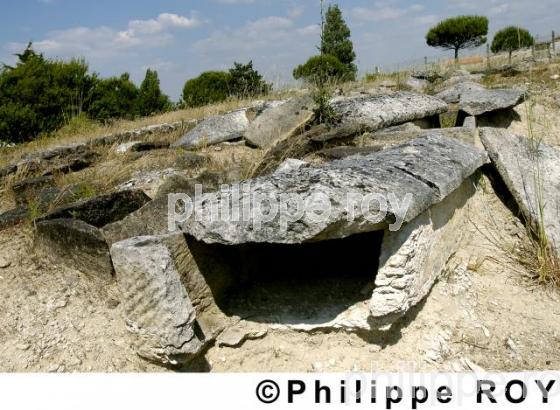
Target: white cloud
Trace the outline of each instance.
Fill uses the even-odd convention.
[[[200,22],[195,14],[189,17],[168,13],[162,13],[156,19],[142,20],[133,20],[129,22],[126,30],[119,31],[105,26],[91,28],[87,27],[77,27],[69,29],[49,32],[44,39],[34,42],[34,48],[39,51],[59,57],[81,56],[92,57],[103,57],[115,55],[124,52],[133,52],[137,49],[166,45],[173,41],[174,37],[172,30],[189,29],[199,26]],[[20,50],[26,45],[19,43],[10,43],[7,48],[12,51]]]
[[[380,21],[397,19],[410,14],[414,14],[424,10],[424,6],[418,4],[414,4],[408,7],[399,8],[393,6],[386,2],[376,2],[374,8],[357,7],[351,10],[353,18],[357,20],[377,22]]]

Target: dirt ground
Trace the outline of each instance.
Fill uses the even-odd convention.
[[[493,191],[488,180],[483,178],[477,194],[468,204],[471,228],[458,252],[449,262],[446,276],[438,282],[424,302],[410,313],[389,332],[364,332],[355,334],[342,331],[320,332],[303,332],[270,328],[263,338],[247,341],[238,348],[211,346],[203,358],[193,364],[190,370],[219,372],[282,371],[468,371],[479,366],[483,369],[501,371],[554,369],[560,366],[560,309],[558,292],[535,285],[524,268],[513,259],[509,250],[526,240],[524,228]],[[130,349],[131,339],[124,326],[116,286],[99,282],[74,270],[51,264],[47,259],[34,253],[29,229],[19,227],[0,233],[0,257],[11,264],[0,272],[0,372],[157,372],[170,370],[142,360]]]

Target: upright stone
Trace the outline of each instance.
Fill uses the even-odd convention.
[[[262,114],[253,121],[249,126],[245,135],[245,139],[249,145],[261,148],[267,148],[279,142],[288,138],[304,127],[313,118],[313,101],[309,96],[301,99],[293,99],[279,105],[272,106],[264,110]]]
[[[506,130],[490,128],[480,128],[480,137],[492,161],[517,203],[524,216],[537,228],[541,223],[556,254],[560,257],[560,150],[544,143],[513,134]]]
[[[164,236],[148,236],[132,238],[115,244],[111,248],[111,254],[122,299],[127,329],[136,336],[134,347],[141,357],[168,365],[181,365],[189,362],[202,351],[205,341],[196,321],[196,313],[181,276],[180,265],[188,252],[183,234],[176,234]]]

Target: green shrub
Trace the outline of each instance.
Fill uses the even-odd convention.
[[[30,43],[21,54],[17,54],[18,60],[14,67],[6,66],[0,71],[0,139],[13,142],[22,142],[33,139],[41,132],[50,132],[56,129],[73,116],[81,113],[84,103],[84,98],[89,92],[94,82],[94,78],[88,74],[88,67],[83,60],[72,60],[68,62],[49,60],[34,52]]]
[[[229,96],[229,88],[231,77],[230,73],[217,71],[208,71],[193,79],[187,81],[184,87],[182,97],[185,105],[189,107],[197,107],[219,102],[226,100]]]
[[[157,71],[148,69],[146,73],[145,78],[141,84],[139,91],[137,109],[138,107],[138,114],[142,116],[150,115],[156,113],[160,113],[170,109],[171,105],[169,97],[162,93],[160,87],[160,83]]]
[[[119,118],[134,118],[137,112],[137,102],[139,91],[135,84],[130,81],[129,74],[125,73],[119,77],[113,77],[106,79],[98,79],[91,91],[86,101],[87,109],[87,113],[90,118],[103,121]]]
[[[319,55],[311,57],[305,64],[297,66],[293,73],[294,79],[302,79],[309,83],[314,83],[328,81],[338,82],[339,81],[345,81],[351,77],[351,73],[348,72],[348,68],[335,57],[331,55]]]
[[[230,95],[243,99],[244,98],[254,97],[268,94],[272,88],[272,86],[264,81],[263,77],[253,67],[252,61],[246,64],[242,64],[235,62],[233,67],[229,71],[229,91]]]

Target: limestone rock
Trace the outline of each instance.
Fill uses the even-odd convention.
[[[307,162],[300,160],[292,158],[288,158],[281,164],[275,172],[275,174],[277,174],[288,173],[299,169],[307,164]]]
[[[245,140],[249,145],[261,148],[267,148],[279,142],[288,138],[304,127],[313,118],[313,102],[310,97],[305,97],[300,99],[294,99],[279,105],[273,106],[268,108],[250,124],[245,134]]]
[[[112,274],[113,270],[109,253],[109,249],[101,232],[98,228],[80,220],[74,219],[51,219],[40,221],[35,224],[35,239],[37,244],[46,255],[55,257],[67,266],[85,273],[108,281],[112,280]]]
[[[245,341],[250,340],[254,340],[262,338],[267,335],[267,329],[260,329],[252,328],[245,324],[240,323],[235,326],[225,330],[217,339],[218,346],[223,347],[231,347],[233,348],[241,346]]]
[[[361,128],[367,131],[374,131],[384,128],[424,118],[435,116],[447,111],[448,107],[444,101],[431,96],[409,92],[398,92],[394,94],[386,95],[351,97],[337,97],[329,102],[335,113],[339,117],[341,124]]]
[[[150,200],[148,196],[141,191],[135,190],[129,190],[127,191],[120,191],[103,195],[69,204],[59,208],[38,219],[38,222],[49,220],[69,218],[74,219],[78,219],[96,227],[100,228],[108,224],[119,220],[134,211],[138,209]]]
[[[371,324],[376,327],[384,328],[403,316],[411,308],[423,300],[442,273],[447,261],[457,249],[462,233],[466,231],[467,219],[463,207],[475,192],[473,181],[467,179],[462,185],[442,201],[424,212],[396,232],[386,231],[383,239],[380,260],[380,265],[375,282],[375,288],[370,302]]]
[[[195,201],[193,214],[181,226],[185,232],[206,243],[236,244],[249,243],[280,243],[291,244],[330,239],[343,238],[354,234],[384,229],[396,219],[397,208],[389,204],[385,218],[371,222],[370,214],[380,211],[379,202],[369,203],[367,208],[357,206],[349,196],[364,198],[373,193],[388,198],[391,193],[401,202],[410,194],[410,204],[402,218],[407,223],[459,187],[461,183],[487,161],[487,155],[481,150],[456,140],[436,135],[430,135],[390,149],[369,155],[352,157],[319,165],[308,165],[295,172],[278,174],[240,182],[216,193],[202,195]],[[270,218],[259,218],[256,209],[286,202],[286,195],[295,195],[301,204],[312,204],[298,218],[294,218],[294,209],[289,207],[291,200]],[[248,218],[237,217],[235,212],[231,213],[232,197],[238,193],[240,208],[252,203]],[[216,219],[214,210],[229,209]],[[322,203],[319,219],[315,210]],[[262,214],[268,214],[266,209],[261,209]]]
[[[376,152],[382,150],[382,146],[367,146],[363,147],[345,146],[338,146],[340,147],[327,148],[317,152],[317,155],[325,159],[330,160],[342,159],[350,156],[357,155],[369,155]]]
[[[47,188],[53,188],[55,185],[54,177],[50,176],[41,176],[43,177],[28,178],[17,183],[12,186],[15,201],[17,206],[26,205],[31,201],[35,201],[40,194]]]
[[[480,137],[492,161],[520,208],[525,217],[536,227],[540,219],[540,206],[543,205],[543,225],[548,238],[558,255],[560,254],[560,149],[517,135],[505,130],[490,128],[480,128]]]
[[[156,149],[168,148],[169,144],[138,141],[130,141],[132,142],[120,143],[115,149],[116,154],[124,154],[132,152],[139,152],[148,151]]]
[[[111,249],[118,285],[122,295],[122,302],[127,327],[130,332],[136,335],[134,346],[137,352],[141,357],[168,365],[181,365],[187,363],[200,353],[205,343],[204,337],[197,328],[196,313],[182,280],[180,270],[175,252],[182,247],[186,247],[183,236],[175,234],[161,237],[149,236],[133,238],[114,244]]]
[[[526,96],[526,91],[522,89],[485,89],[482,85],[472,82],[462,82],[438,94],[438,97],[449,103],[458,103],[462,111],[468,115],[473,116],[478,116],[495,111],[511,108],[523,102]]]
[[[193,129],[188,132],[179,140],[172,145],[173,147],[196,148],[215,144],[240,138],[243,136],[249,125],[249,120],[247,116],[247,109],[241,109],[221,115],[212,116],[202,121]]]
[[[7,211],[0,214],[0,231],[17,225],[25,220],[29,216],[29,212],[27,206],[20,206],[13,209]]]

